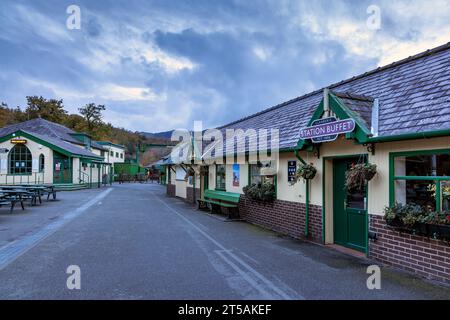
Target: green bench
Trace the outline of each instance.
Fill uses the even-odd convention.
[[[205,190],[204,193],[203,200],[198,200],[199,209],[201,208],[205,208],[208,203],[212,213],[217,212],[217,208],[220,207],[226,208],[228,214],[230,219],[231,218],[238,215],[238,205],[240,198],[240,194],[223,191],[215,190]]]

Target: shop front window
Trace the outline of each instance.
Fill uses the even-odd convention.
[[[14,146],[11,150],[9,154],[9,174],[18,175],[26,175],[32,173],[32,155],[29,149],[24,145],[20,144]]]
[[[249,183],[250,185],[254,184],[269,183],[274,184],[275,182],[275,176],[269,176],[263,175],[261,174],[261,170],[266,167],[270,167],[272,163],[268,162],[260,162],[257,164],[250,164],[249,167],[250,176]]]
[[[450,155],[448,151],[446,152],[425,153],[423,154],[418,153],[395,155],[393,158],[394,171],[393,180],[394,201],[402,204],[411,203],[418,204],[428,211],[445,211],[449,210],[450,185]]]
[[[216,189],[221,190],[226,190],[226,165],[221,164],[223,165],[216,165]]]

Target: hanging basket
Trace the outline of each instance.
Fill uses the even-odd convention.
[[[200,169],[199,174],[202,176],[204,176],[208,175],[208,167],[206,166],[201,166]]]
[[[194,176],[195,174],[195,170],[192,168],[188,168],[185,175],[184,180],[187,181],[189,177]]]
[[[316,176],[317,170],[313,165],[312,163],[310,164],[303,164],[299,166],[295,174],[295,176],[291,184],[293,184],[297,183],[300,179],[307,180],[312,180]]]
[[[357,164],[353,164],[350,169],[347,170],[345,175],[346,179],[345,185],[348,190],[360,190],[364,189],[365,184],[373,178],[377,172],[377,167],[375,164],[367,163],[361,163]]]

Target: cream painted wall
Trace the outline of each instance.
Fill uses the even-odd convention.
[[[26,146],[30,151],[32,155],[32,158],[35,162],[31,175],[23,176],[14,176],[14,183],[35,183],[35,179],[37,183],[53,183],[53,151],[49,148],[38,143],[28,138],[24,138],[27,140]],[[4,154],[0,154],[1,163],[0,168],[0,183],[12,183],[12,175],[8,175],[8,158],[9,152]],[[39,165],[39,158],[40,154],[44,154],[44,173],[38,173]],[[15,145],[8,140],[4,142],[0,143],[0,148],[6,148],[10,151]],[[22,138],[19,136],[15,138]]]
[[[177,180],[175,181],[176,191],[176,195],[177,197],[186,198],[186,188],[187,184],[186,181],[182,180]]]
[[[248,165],[246,164],[241,164],[240,166],[239,164],[240,172],[240,182],[238,187],[234,186],[233,185],[233,165],[226,165],[226,191],[229,192],[239,193],[243,194],[243,187],[247,186],[248,184]],[[215,180],[215,175],[214,177],[214,182]]]

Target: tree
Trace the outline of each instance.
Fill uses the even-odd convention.
[[[102,117],[102,112],[107,108],[103,105],[97,105],[94,103],[90,103],[79,109],[80,114],[84,117],[85,120],[87,125],[88,133],[92,134],[94,130],[95,126],[97,126],[103,124]]]
[[[51,99],[47,100],[41,96],[27,96],[27,107],[25,111],[28,119],[40,118],[39,117],[50,121],[59,123],[63,121],[67,115],[67,111],[64,109],[63,100]]]

